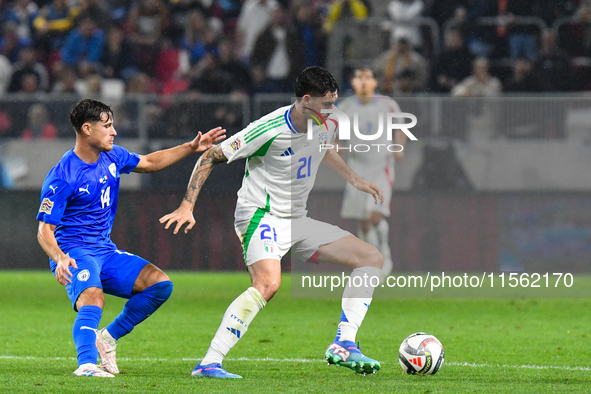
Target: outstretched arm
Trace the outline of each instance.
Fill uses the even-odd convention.
[[[361,178],[354,173],[350,168],[334,150],[328,149],[324,157],[323,162],[333,169],[356,188],[361,191],[371,194],[374,198],[376,205],[379,197],[380,202],[383,203],[384,199],[383,191],[376,185]]]
[[[178,209],[171,213],[164,216],[160,219],[160,223],[166,223],[165,229],[168,229],[174,222],[178,222],[173,233],[177,234],[180,228],[186,223],[188,223],[184,232],[186,233],[195,225],[195,220],[192,213],[198,196],[202,187],[215,165],[224,162],[228,160],[224,154],[221,145],[217,145],[204,153],[199,159],[194,167],[186,193],[182,202]]]
[[[175,163],[193,153],[204,151],[212,147],[214,142],[219,142],[226,138],[225,134],[226,130],[218,127],[211,130],[203,136],[200,131],[193,141],[168,149],[155,152],[145,155],[140,155],[140,161],[133,171],[143,173],[155,172],[165,168]]]
[[[69,265],[76,269],[78,268],[74,259],[65,254],[58,245],[54,232],[57,225],[55,225],[39,221],[39,225],[37,237],[39,243],[48,256],[57,264],[55,275],[59,283],[65,286],[69,283],[71,283],[71,277],[73,276],[69,269]]]

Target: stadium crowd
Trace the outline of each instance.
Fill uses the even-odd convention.
[[[591,55],[591,0],[392,0],[384,8],[379,1],[360,0],[43,0],[0,1],[0,92],[97,94],[105,80],[121,81],[106,86],[131,93],[172,93],[191,91],[214,94],[274,92],[291,92],[294,77],[303,67],[313,65],[325,66],[328,38],[339,23],[348,23],[348,18],[387,17],[395,21],[408,21],[418,17],[430,17],[436,21],[444,36],[442,52],[437,57],[426,46],[439,44],[426,42],[424,29],[416,24],[392,23],[391,48],[375,55],[375,66],[383,93],[450,92],[454,94],[497,94],[499,90],[515,92],[565,91],[588,88],[588,83],[573,80],[572,56],[583,57]],[[538,26],[519,23],[519,17],[538,17],[549,27],[562,17],[572,17],[581,22],[563,30],[559,41],[552,29],[539,30]],[[494,71],[503,83],[488,75],[489,62],[483,60],[507,59],[512,71],[500,69]],[[497,26],[477,24],[479,17],[501,17]]]
[[[458,96],[493,96],[503,93],[565,92],[591,89],[591,0],[179,0],[0,0],[0,96],[17,93],[33,102],[38,98],[122,97],[133,94],[156,93],[164,96],[185,92],[193,94],[227,94],[238,98],[260,93],[291,93],[295,75],[306,66],[317,65],[331,69],[330,58],[344,58],[345,76],[350,69],[357,45],[368,46],[362,39],[346,38],[341,52],[334,50],[334,36],[339,27],[345,30],[372,17],[389,23],[383,45],[369,48],[375,53],[365,61],[373,66],[382,93],[399,97],[428,93]],[[0,112],[0,136],[28,138],[69,135],[65,114],[39,103],[23,106],[5,97]],[[155,107],[159,124],[150,137],[179,137],[181,115],[171,110],[169,117],[162,116],[166,109]],[[239,126],[236,116],[222,108],[215,113],[215,122]],[[423,24],[414,22],[417,17],[434,21],[442,40],[441,45]],[[125,114],[137,119],[137,107],[120,108],[119,128],[126,129]],[[481,24],[482,17],[494,17],[494,24]],[[566,17],[570,21],[554,29]],[[533,17],[538,23],[522,22]]]

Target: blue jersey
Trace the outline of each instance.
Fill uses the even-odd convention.
[[[98,161],[94,163],[85,163],[71,150],[65,153],[59,163],[51,169],[46,177],[42,188],[41,199],[41,205],[37,216],[37,220],[56,225],[55,236],[60,248],[66,253],[71,249],[77,247],[106,247],[110,249],[116,248],[110,238],[113,223],[116,212],[120,180],[120,174],[130,173],[137,165],[140,159],[138,155],[114,144],[112,151],[101,153]]]

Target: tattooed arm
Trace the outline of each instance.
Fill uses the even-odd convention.
[[[193,216],[193,210],[198,196],[202,187],[215,165],[224,162],[228,160],[224,154],[220,145],[216,145],[205,152],[198,160],[193,170],[187,190],[183,200],[178,209],[171,213],[164,216],[160,219],[160,223],[166,222],[165,229],[168,229],[175,221],[177,223],[173,234],[177,234],[180,228],[186,223],[188,223],[184,230],[185,234],[195,226],[195,220]]]

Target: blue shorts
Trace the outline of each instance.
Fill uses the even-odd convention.
[[[134,284],[141,271],[150,262],[133,254],[115,249],[97,248],[74,248],[69,250],[68,255],[76,261],[77,269],[69,268],[72,274],[71,283],[67,284],[66,289],[75,311],[75,304],[80,294],[87,288],[96,287],[103,289],[104,293],[127,299],[131,298]],[[50,266],[54,276],[57,264],[50,259]]]

